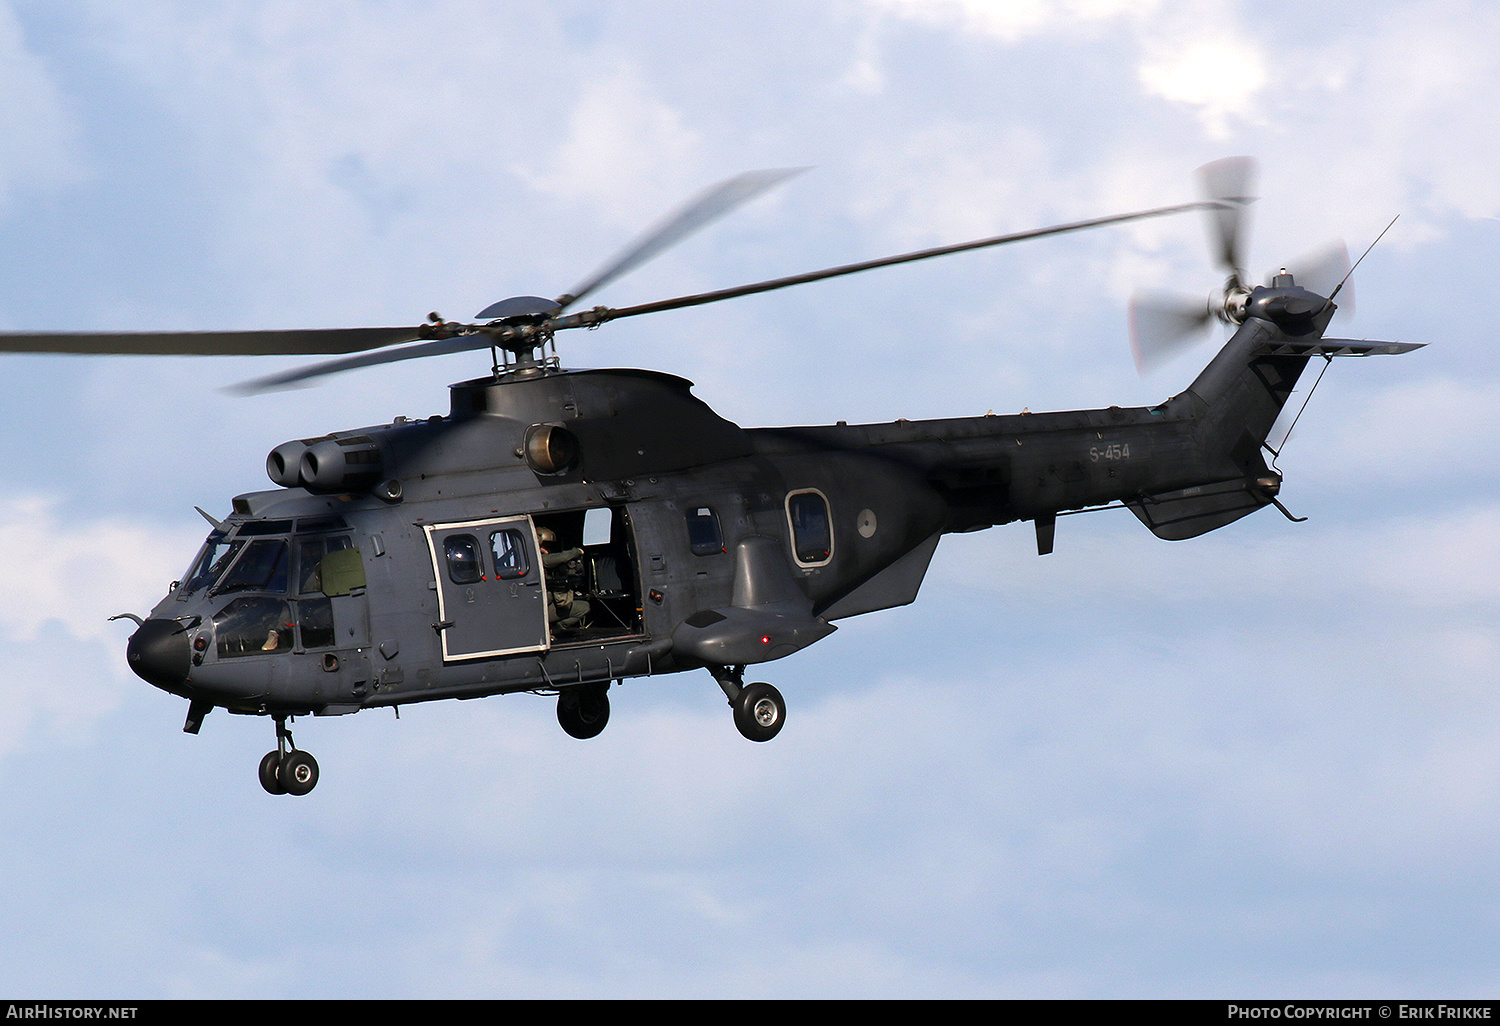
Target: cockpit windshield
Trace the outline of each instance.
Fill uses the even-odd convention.
[[[288,583],[288,546],[284,540],[257,539],[248,543],[243,554],[234,563],[231,569],[213,586],[215,593],[223,593],[249,590],[285,593]]]
[[[203,590],[216,594],[251,591],[287,594],[295,584],[299,593],[323,590],[326,582],[322,580],[325,556],[354,547],[348,535],[328,535],[323,532],[348,529],[342,517],[323,516],[298,520],[294,533],[292,520],[230,522],[211,532],[176,594],[180,600]],[[290,543],[286,537],[266,537],[270,535],[292,535]],[[294,572],[294,557],[301,566]]]
[[[180,594],[185,596],[210,585],[226,570],[243,544],[238,541],[229,543],[223,531],[216,530],[210,534],[180,589]]]

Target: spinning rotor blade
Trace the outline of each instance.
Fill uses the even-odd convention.
[[[555,329],[592,326],[610,320],[710,303],[741,296],[774,290],[882,267],[1014,242],[1220,205],[1213,201],[1190,203],[1092,219],[938,247],[724,289],[622,308],[598,308],[559,318],[552,323]]]
[[[1137,370],[1143,376],[1178,352],[1201,340],[1205,331],[1220,312],[1228,294],[1244,287],[1243,256],[1245,210],[1253,198],[1249,193],[1256,168],[1253,158],[1240,156],[1220,159],[1200,167],[1197,172],[1204,200],[1200,205],[1208,211],[1211,255],[1227,279],[1223,293],[1201,300],[1166,293],[1137,291],[1132,297],[1129,309],[1130,342]]]
[[[305,355],[358,352],[412,341],[424,337],[420,327],[400,328],[359,328],[205,332],[19,333],[0,333],[0,352],[107,355]]]
[[[1220,267],[1238,281],[1244,281],[1242,239],[1245,208],[1253,201],[1250,190],[1256,167],[1254,160],[1248,157],[1228,157],[1205,165],[1197,170],[1205,196],[1211,199],[1210,222],[1217,245],[1214,256]]]
[[[644,236],[570,291],[556,300],[560,308],[565,308],[651,259],[668,248],[776,185],[808,169],[806,167],[745,172],[710,188],[648,232]],[[484,320],[505,316],[503,300],[480,312],[476,318]]]
[[[497,334],[476,332],[457,335],[450,338],[432,340],[396,349],[387,349],[323,362],[229,386],[226,391],[242,395],[257,394],[296,387],[311,379],[345,371],[414,359],[489,348],[495,345],[504,337],[510,337],[510,333],[504,330]]]
[[[579,313],[543,319],[550,302],[529,296],[500,302],[479,316],[519,311],[533,315],[538,323],[511,325],[450,325],[460,333],[452,337],[321,363],[238,385],[234,391],[255,392],[290,387],[313,378],[342,371],[419,358],[487,348],[522,341],[522,349],[541,334],[565,329],[591,326],[615,319],[710,303],[877,268],[1001,244],[1213,206],[1213,202],[1196,202],[1064,224],[913,252],[725,289],[622,308],[599,307]],[[704,199],[689,206],[690,213],[704,209]],[[720,203],[723,185],[709,194]],[[664,235],[660,230],[652,235],[653,244]],[[669,224],[677,225],[685,215],[678,215]],[[613,262],[611,268],[624,266],[621,261]],[[632,251],[644,251],[642,245]]]
[[[1352,269],[1346,245],[1342,240],[1335,240],[1321,249],[1305,254],[1286,266],[1298,285],[1320,296],[1329,297],[1343,283],[1338,307],[1346,317],[1353,315],[1355,299],[1352,282],[1348,280]]]
[[[1215,317],[1208,301],[1171,294],[1139,291],[1133,295],[1129,309],[1130,343],[1138,372],[1143,376],[1181,351],[1198,342]]]

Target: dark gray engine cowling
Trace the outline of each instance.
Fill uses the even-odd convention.
[[[363,491],[373,486],[381,479],[383,472],[383,460],[378,444],[369,435],[329,438],[310,445],[302,455],[300,463],[301,486],[310,491],[321,493],[339,493]]]
[[[327,436],[317,439],[287,441],[274,448],[267,458],[267,473],[273,482],[283,487],[301,487],[315,493],[332,494],[366,491],[383,478],[384,460],[378,444],[369,434],[340,437]]]
[[[268,454],[266,465],[268,476],[276,485],[289,488],[301,486],[301,460],[308,447],[325,439],[289,440],[276,447]]]

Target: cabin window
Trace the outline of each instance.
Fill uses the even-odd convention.
[[[825,565],[831,560],[833,546],[829,506],[823,494],[813,489],[790,494],[787,499],[787,511],[791,532],[794,557],[799,566],[810,567]]]
[[[288,605],[285,601],[260,597],[246,597],[233,600],[213,617],[218,658],[231,658],[291,651],[293,626]]]
[[[490,542],[495,571],[496,580],[510,580],[524,578],[529,570],[529,564],[521,532],[514,529],[504,529],[491,533]]]
[[[465,534],[449,536],[444,542],[445,555],[450,579],[454,584],[465,585],[475,583],[482,579],[483,573],[479,544],[473,536]]]
[[[695,555],[703,556],[723,553],[725,551],[721,529],[716,512],[711,507],[697,507],[686,511],[686,521],[691,550]]]
[[[596,507],[585,510],[581,544],[586,548],[611,544],[614,538],[615,511],[607,507]]]
[[[258,540],[248,543],[243,553],[220,582],[216,590],[221,593],[237,591],[257,591],[286,592],[289,581],[287,542],[280,540]]]

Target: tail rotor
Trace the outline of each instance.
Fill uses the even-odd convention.
[[[1201,340],[1215,319],[1228,320],[1233,302],[1242,305],[1246,290],[1243,254],[1246,218],[1256,166],[1250,157],[1229,157],[1208,164],[1198,169],[1199,188],[1210,205],[1207,210],[1210,254],[1217,267],[1227,276],[1222,291],[1203,299],[1168,292],[1138,290],[1132,298],[1129,311],[1131,345],[1137,369],[1143,375]]]
[[[1132,297],[1129,310],[1130,340],[1137,369],[1143,376],[1206,337],[1215,320],[1234,326],[1244,321],[1247,302],[1256,286],[1244,271],[1247,215],[1257,165],[1250,157],[1230,157],[1207,164],[1198,170],[1199,183],[1207,203],[1210,258],[1225,276],[1224,285],[1205,299],[1166,292],[1139,289]],[[1297,285],[1319,296],[1330,296],[1342,287],[1340,306],[1347,314],[1352,308],[1352,287],[1347,283],[1351,268],[1347,249],[1342,241],[1335,241],[1264,277],[1266,284],[1272,283],[1277,274],[1291,274]]]

